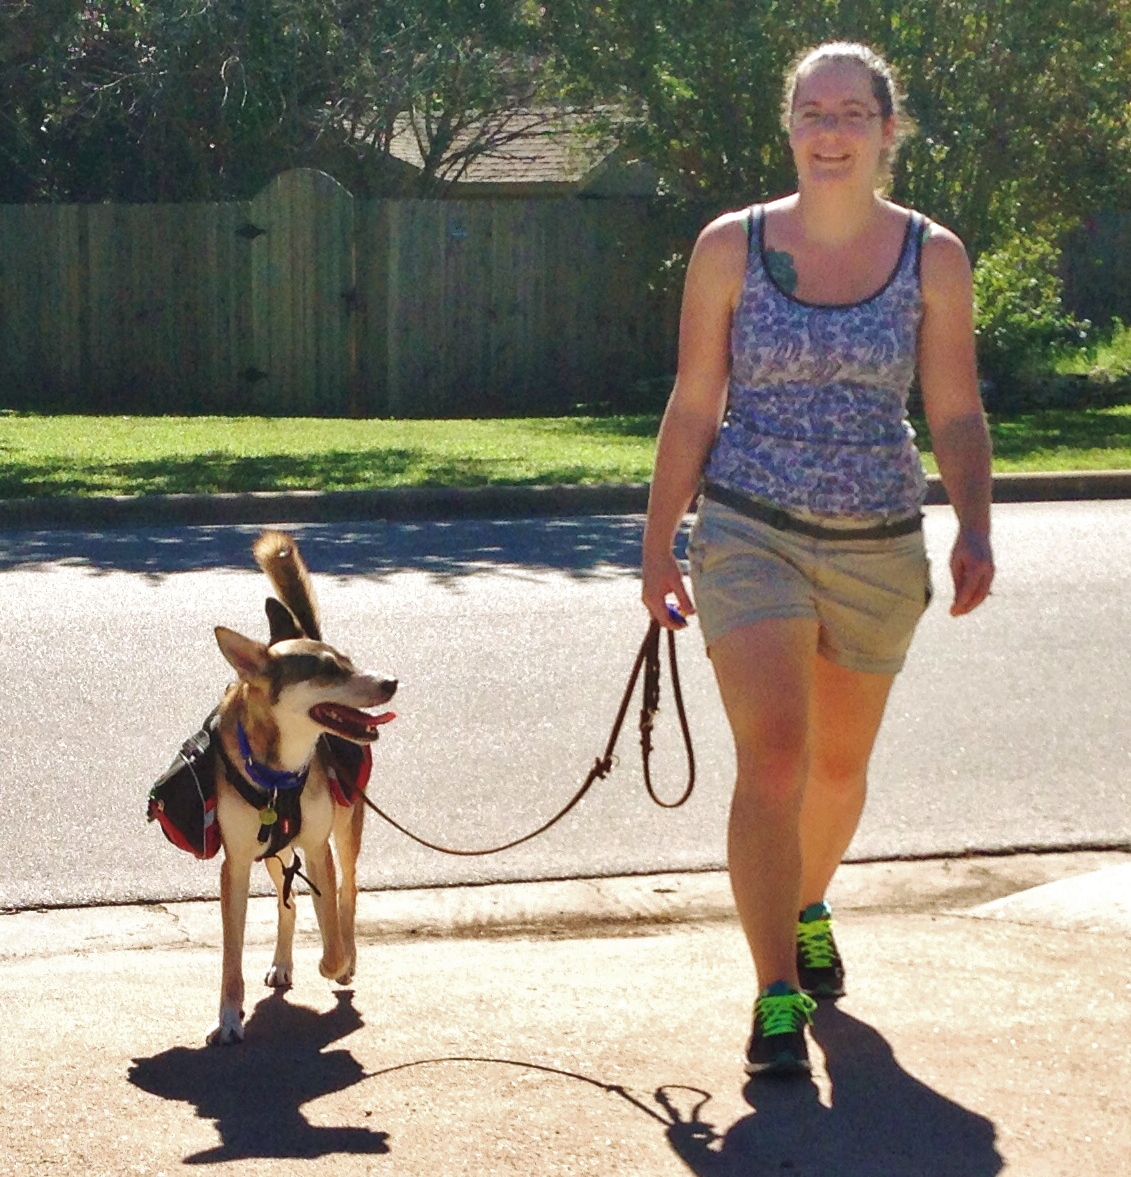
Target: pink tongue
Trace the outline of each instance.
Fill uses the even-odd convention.
[[[367,726],[373,726],[382,725],[390,722],[396,718],[396,714],[390,711],[367,718]]]

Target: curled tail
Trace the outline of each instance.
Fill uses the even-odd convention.
[[[321,632],[317,605],[309,572],[293,537],[280,531],[266,530],[253,543],[252,552],[256,562],[269,579],[279,598],[294,617],[306,637],[321,641]]]

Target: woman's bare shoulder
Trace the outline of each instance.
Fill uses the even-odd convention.
[[[740,286],[746,267],[748,244],[748,209],[725,213],[711,221],[700,233],[695,245],[688,274],[704,278],[718,289],[735,290]]]
[[[959,236],[948,228],[925,217],[926,224],[924,232],[921,257],[921,271],[924,294],[928,296],[953,294],[964,295],[971,288],[971,265],[965,246]]]

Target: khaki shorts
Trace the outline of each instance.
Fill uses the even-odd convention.
[[[892,675],[902,668],[915,628],[931,598],[930,570],[921,530],[900,537],[863,540],[811,538],[757,521],[714,501],[703,498],[689,538],[688,553],[697,614],[707,648],[731,631],[770,618],[806,617],[818,620],[818,652],[833,663],[854,671]]]

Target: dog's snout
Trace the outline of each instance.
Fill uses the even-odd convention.
[[[394,678],[382,680],[380,684],[385,701],[391,700],[396,693],[398,686],[398,680]]]

